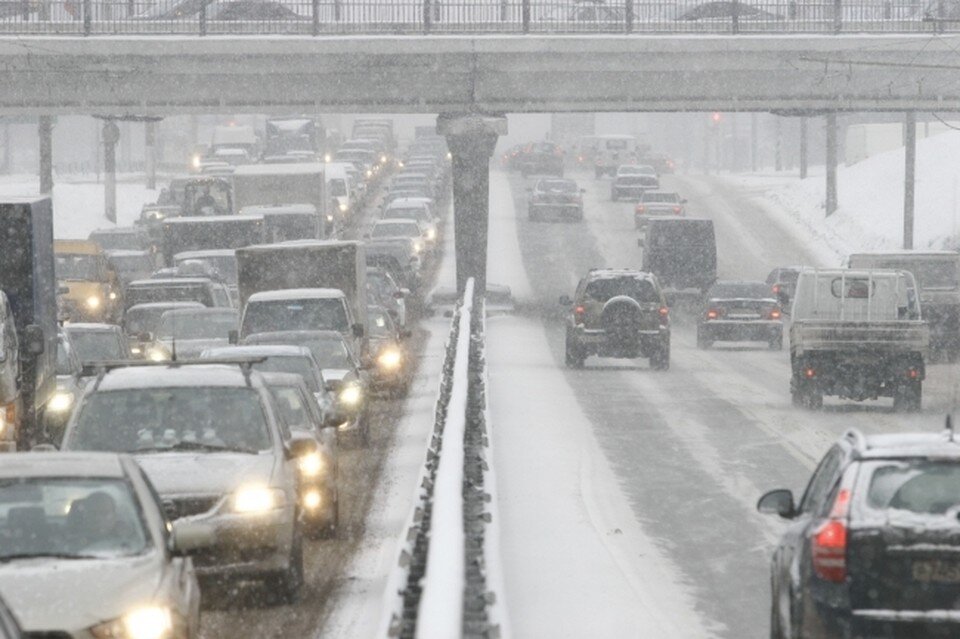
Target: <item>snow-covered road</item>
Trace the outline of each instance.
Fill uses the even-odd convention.
[[[754,511],[755,500],[767,489],[784,486],[800,492],[819,458],[844,430],[854,425],[868,432],[939,429],[944,412],[953,406],[959,370],[956,366],[930,366],[922,415],[893,414],[887,401],[858,404],[831,401],[821,413],[792,408],[788,392],[789,354],[747,344],[697,351],[691,318],[674,317],[672,370],[662,374],[648,370],[646,362],[589,359],[585,371],[563,368],[563,332],[557,300],[591,267],[639,267],[631,204],[609,202],[609,183],[584,175],[575,176],[586,189],[585,223],[530,223],[525,216],[525,183],[518,176],[493,175],[490,281],[510,284],[530,312],[522,317],[492,319],[488,340],[494,432],[502,504],[506,586],[514,628],[518,636],[686,636],[760,637],[768,633],[768,554],[783,525]],[[716,220],[720,277],[730,279],[763,279],[774,265],[818,262],[823,253],[798,233],[750,203],[750,197],[710,178],[670,177],[663,184],[689,198],[689,212]]]

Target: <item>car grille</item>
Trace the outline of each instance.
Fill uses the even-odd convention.
[[[163,499],[162,506],[165,513],[170,520],[174,520],[185,517],[202,514],[211,510],[220,500],[219,494],[212,496],[208,496],[177,498]]]

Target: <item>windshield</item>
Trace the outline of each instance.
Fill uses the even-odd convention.
[[[304,356],[272,356],[263,361],[252,364],[253,369],[262,372],[268,372],[296,374],[302,376],[309,390],[314,393],[322,392],[318,378],[319,374],[310,359]]]
[[[203,285],[187,284],[162,284],[158,285],[145,285],[127,288],[125,300],[128,307],[139,304],[159,302],[170,302],[193,301],[203,303],[212,302],[209,293]]]
[[[244,344],[262,344],[289,345],[306,347],[310,350],[320,367],[324,369],[346,369],[353,368],[353,363],[343,339],[339,337],[317,337],[306,335],[294,335],[273,334],[261,336],[253,334],[244,340]]]
[[[310,428],[310,414],[298,387],[270,386],[269,389],[279,410],[281,417],[285,423],[291,427]]]
[[[537,185],[537,190],[545,191],[567,193],[575,193],[579,191],[576,182],[569,180],[540,180]]]
[[[715,299],[733,299],[737,298],[746,299],[768,299],[773,297],[770,287],[764,283],[723,283],[713,286],[708,293],[708,297]]]
[[[674,203],[678,203],[680,198],[677,194],[673,193],[644,192],[640,201],[647,202]]]
[[[375,224],[370,235],[374,238],[386,238],[393,237],[416,238],[421,236],[419,226],[415,223],[393,223],[389,224]]]
[[[232,311],[211,313],[207,312],[169,311],[163,314],[156,332],[156,339],[221,339],[226,340],[230,331],[238,328],[238,314]]]
[[[85,363],[97,361],[117,360],[126,358],[125,344],[118,335],[109,331],[68,330],[70,342],[81,361]]]
[[[125,480],[81,477],[29,477],[25,478],[0,478],[0,564],[21,558],[102,559],[125,557],[142,554],[150,544],[137,501]]]
[[[342,179],[337,178],[329,180],[329,185],[330,195],[333,197],[342,197],[347,195],[347,188],[346,181]]]
[[[213,450],[217,448],[262,451],[271,447],[271,437],[257,391],[250,388],[194,386],[190,387],[130,389],[94,392],[82,404],[66,445],[69,450],[124,452],[153,452],[201,445]]]
[[[100,277],[97,256],[93,255],[69,255],[59,254],[55,257],[56,263],[55,267],[57,279],[66,280],[99,281]]]
[[[333,330],[344,332],[350,329],[343,300],[339,298],[311,299],[260,301],[247,304],[243,317],[242,333],[246,335],[283,330],[295,331],[300,330]]]
[[[629,277],[621,277],[617,278],[599,279],[588,283],[584,292],[585,297],[596,302],[604,303],[613,297],[623,295],[630,297],[641,303],[660,303],[660,297],[653,283],[645,279]]]
[[[422,207],[389,207],[384,212],[382,217],[385,219],[416,219],[421,220],[427,218],[427,211]]]
[[[368,312],[368,322],[372,336],[382,338],[395,337],[395,330],[392,321],[387,313],[381,310],[371,309]]]
[[[237,260],[235,255],[224,255],[220,256],[208,255],[208,256],[186,258],[178,259],[177,266],[188,260],[198,260],[206,263],[222,277],[224,282],[233,285],[237,285]]]

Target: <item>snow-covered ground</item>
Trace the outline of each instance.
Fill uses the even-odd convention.
[[[86,239],[91,231],[98,229],[132,225],[139,217],[142,205],[156,201],[158,191],[147,189],[141,181],[126,180],[126,176],[118,176],[117,193],[117,224],[108,221],[104,214],[105,193],[103,184],[97,182],[94,176],[65,179],[56,178],[53,191],[54,221],[54,234],[57,239]],[[15,196],[34,196],[39,194],[39,179],[29,175],[13,175],[0,178],[0,197]]]
[[[822,167],[816,167],[806,180],[780,175],[729,175],[722,178],[730,184],[754,193],[757,203],[765,207],[777,221],[796,233],[796,237],[834,258],[828,263],[835,264],[852,251],[890,250],[902,247],[904,190],[904,151],[903,147],[868,158],[851,166],[841,166],[838,171],[838,210],[829,217],[825,217],[825,181]],[[960,154],[960,131],[949,131],[917,141],[915,249],[954,248],[958,246],[957,236],[960,231],[960,167],[955,160]]]

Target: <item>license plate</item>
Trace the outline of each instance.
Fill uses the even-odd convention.
[[[933,560],[912,561],[912,576],[914,581],[925,583],[947,583],[951,584],[960,583],[960,562],[953,561]]]

